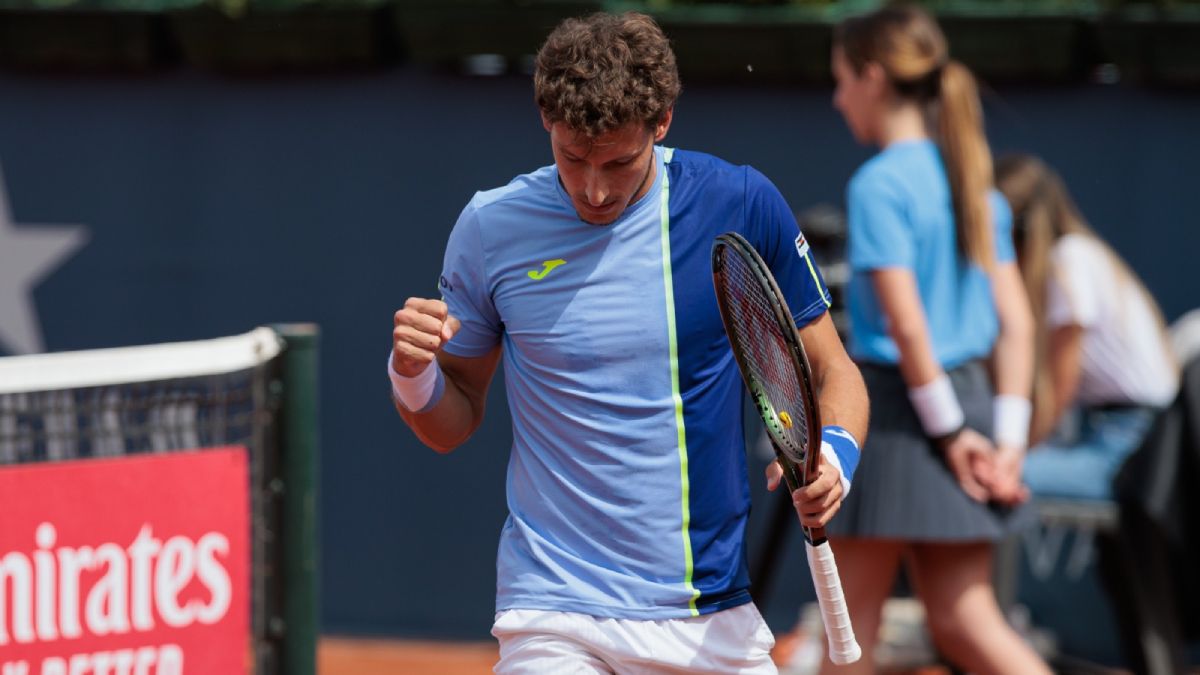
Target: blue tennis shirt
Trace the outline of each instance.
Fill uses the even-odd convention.
[[[983,269],[964,260],[958,251],[957,235],[949,185],[937,144],[927,139],[890,145],[859,168],[848,185],[848,258],[853,272],[846,291],[850,323],[849,352],[857,360],[889,364],[898,363],[899,351],[890,334],[871,281],[871,271],[882,268],[905,268],[913,272],[926,314],[934,355],[945,369],[988,355],[998,334],[998,322],[989,279]],[[995,228],[995,250],[998,263],[1014,260],[1011,212],[1004,197],[994,190],[988,195]]]
[[[756,246],[774,272],[801,327],[825,312],[830,300],[787,203],[772,184],[758,172],[702,154],[655,147],[657,170],[652,188],[611,225],[597,226],[580,221],[552,165],[518,177],[505,187],[475,194],[449,236],[441,284],[446,303],[463,326],[444,349],[457,356],[477,358],[500,344],[514,433],[507,478],[508,515],[499,543],[497,611],[516,608],[572,611],[603,617],[658,619],[694,616],[750,602],[744,538],[749,507],[742,420],[743,386],[723,331],[712,283],[710,256],[715,236],[736,230]]]

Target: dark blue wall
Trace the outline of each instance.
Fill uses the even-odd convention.
[[[495,387],[487,422],[469,445],[444,458],[418,445],[391,409],[384,368],[393,313],[409,294],[432,294],[447,231],[474,190],[503,184],[513,175],[551,161],[525,78],[465,79],[409,70],[354,77],[232,81],[181,73],[142,79],[0,78],[0,166],[17,223],[82,223],[89,228],[90,242],[37,287],[35,297],[49,351],[219,336],[275,321],[315,321],[322,326],[322,621],[325,631],[485,639],[491,621],[496,537],[505,513],[503,490],[508,438],[506,411]],[[988,97],[989,125],[995,148],[1040,152],[1065,173],[1085,213],[1145,279],[1172,318],[1200,302],[1193,260],[1200,238],[1191,211],[1200,154],[1200,94],[1091,86],[1069,89],[1002,89]],[[770,175],[797,210],[819,202],[839,203],[845,181],[868,151],[856,147],[829,104],[830,92],[697,86],[687,87],[667,142],[755,165]],[[808,585],[806,572],[788,573],[768,615],[777,628],[789,625]],[[803,566],[795,535],[785,565]],[[751,535],[758,538],[765,509],[759,508]],[[751,471],[756,488],[760,482],[761,461]]]

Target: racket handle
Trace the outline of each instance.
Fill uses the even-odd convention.
[[[827,540],[815,546],[806,541],[806,549],[829,646],[829,655],[832,662],[838,665],[843,665],[855,662],[861,657],[861,649],[855,638],[844,596],[833,553]]]

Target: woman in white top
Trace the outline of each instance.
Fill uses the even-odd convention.
[[[1126,457],[1138,446],[1153,420],[1156,411],[1169,405],[1178,388],[1178,371],[1159,308],[1136,275],[1084,222],[1059,176],[1043,162],[1029,155],[1009,155],[996,162],[996,182],[1012,207],[1017,256],[1037,325],[1036,375],[1029,446],[1041,443],[1030,452],[1024,465],[1024,478],[1034,495],[1103,500],[1111,496],[1111,479]],[[1062,424],[1065,412],[1078,406],[1080,412],[1074,424]]]

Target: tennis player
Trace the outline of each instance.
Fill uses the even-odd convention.
[[[858,370],[845,353],[827,312],[830,298],[790,209],[772,183],[754,169],[659,145],[669,131],[680,84],[670,43],[650,17],[633,13],[566,20],[552,32],[537,56],[533,87],[555,163],[516,178],[505,187],[477,193],[463,211],[449,238],[440,285],[444,300],[411,297],[396,314],[389,370],[399,413],[423,442],[443,453],[463,443],[481,423],[488,386],[502,360],[514,435],[507,479],[509,515],[499,542],[497,611],[493,631],[501,646],[497,673],[605,673],[614,672],[773,673],[771,633],[751,601],[744,543],[749,507],[742,420],[743,386],[722,328],[712,283],[709,252],[717,234],[737,230],[760,251],[785,291],[810,357],[825,420],[833,427],[818,479],[792,496],[801,521],[824,526],[839,509],[866,425],[867,401]],[[780,472],[775,464],[767,482],[777,485]]]

